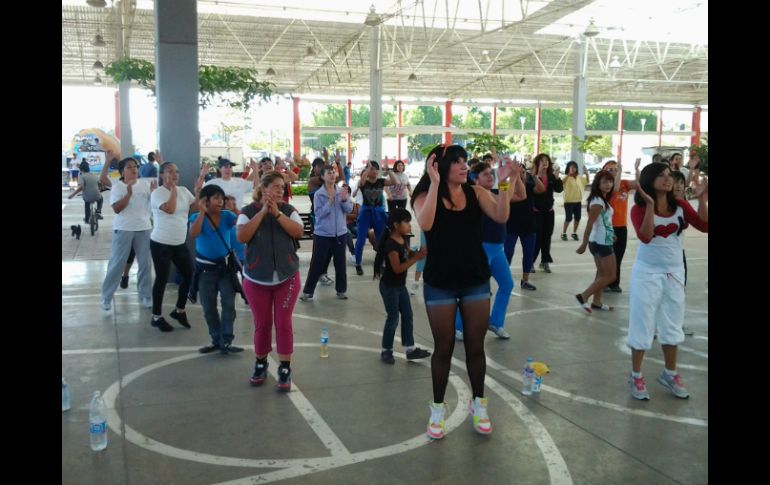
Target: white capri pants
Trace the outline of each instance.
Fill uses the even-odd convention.
[[[630,312],[627,345],[633,349],[638,350],[647,350],[651,348],[656,328],[659,342],[664,345],[678,345],[684,341],[683,325],[685,309],[684,270],[673,273],[652,273],[639,270],[637,265],[633,265],[630,282]]]

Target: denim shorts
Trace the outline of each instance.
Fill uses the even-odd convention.
[[[468,302],[490,298],[490,285],[488,280],[486,282],[477,286],[458,289],[454,290],[442,289],[431,286],[425,282],[423,286],[423,294],[426,306],[455,304],[463,301]]]
[[[593,242],[589,242],[588,248],[590,252],[593,256],[600,257],[606,257],[611,255],[614,253],[614,249],[612,245],[603,245]]]

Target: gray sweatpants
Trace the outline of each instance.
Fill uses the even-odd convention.
[[[150,251],[150,236],[151,230],[139,231],[133,231],[113,230],[111,254],[105,278],[102,287],[102,301],[111,301],[118,286],[131,249],[133,247],[138,265],[138,280],[137,285],[139,298],[152,298],[152,271]]]

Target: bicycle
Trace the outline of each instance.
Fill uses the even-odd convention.
[[[99,215],[96,209],[97,205],[97,201],[89,202],[89,210],[90,214],[89,218],[88,223],[90,227],[90,232],[92,237],[98,229],[98,223]]]

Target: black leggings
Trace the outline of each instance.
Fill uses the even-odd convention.
[[[554,210],[542,212],[535,212],[535,217],[537,237],[535,250],[533,260],[533,264],[537,259],[542,250],[540,263],[553,263],[550,251],[551,245],[551,240],[554,228],[555,219]]]
[[[463,325],[464,342],[466,357],[466,367],[472,388],[473,397],[484,397],[484,382],[486,370],[486,364],[484,346],[484,339],[488,328],[490,299],[481,299],[459,304]],[[434,403],[443,403],[448,380],[455,341],[455,317],[457,310],[457,304],[426,306],[429,321],[434,340],[435,349],[431,359],[431,369]]]
[[[616,238],[613,247],[616,259],[616,279],[608,286],[618,286],[620,282],[622,260],[627,246],[627,226],[616,226],[618,227],[613,227]]]
[[[161,315],[163,298],[169,274],[171,262],[173,262],[181,276],[176,307],[184,310],[186,302],[193,271],[192,262],[188,247],[185,243],[175,246],[163,244],[150,240],[150,248],[156,275],[152,290],[152,309],[153,315]]]

